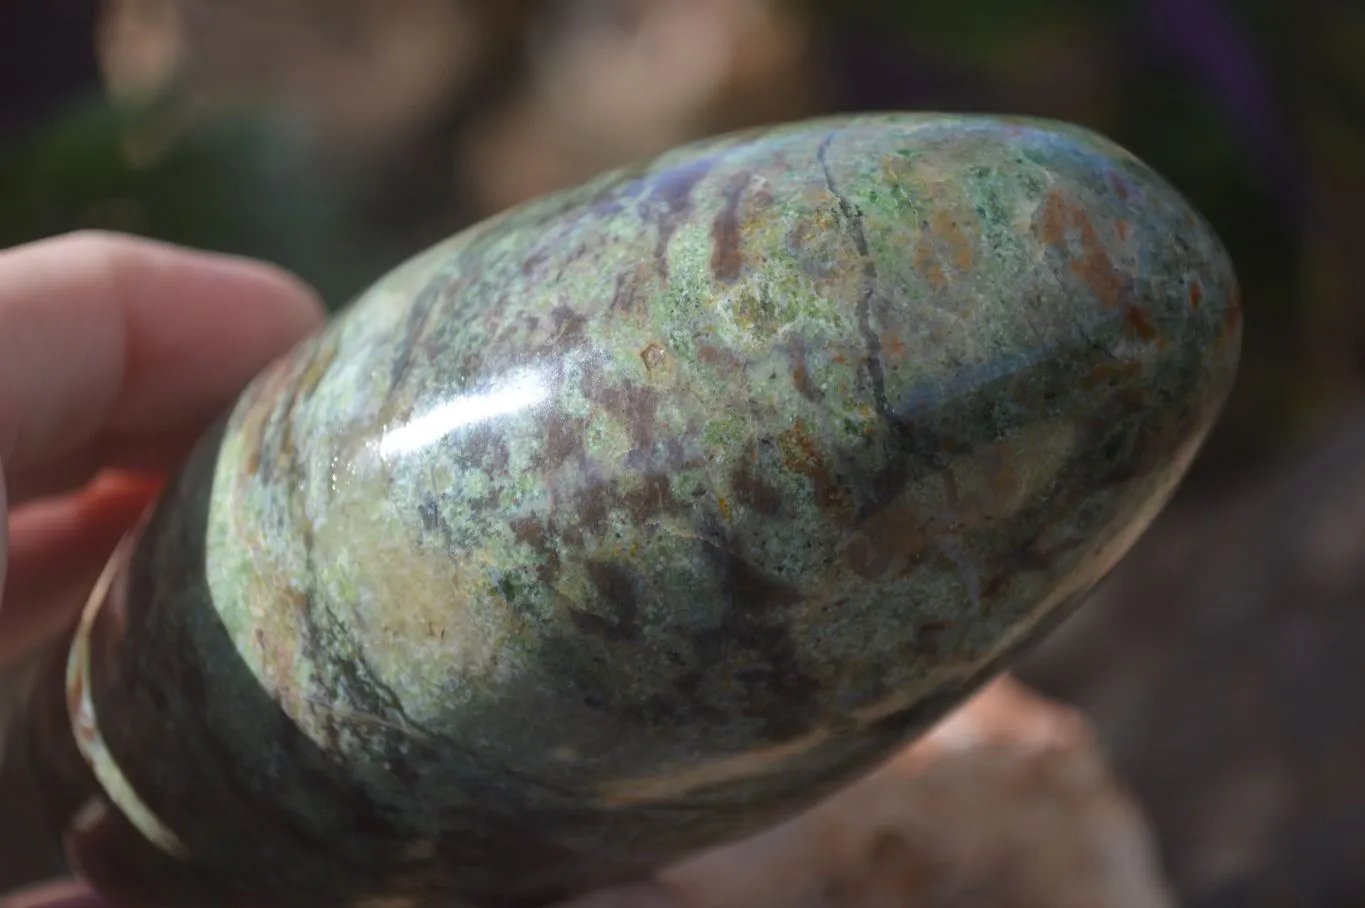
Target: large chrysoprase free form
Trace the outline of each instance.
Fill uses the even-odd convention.
[[[961,701],[1081,600],[1165,503],[1210,427],[1233,379],[1242,329],[1235,273],[1210,227],[1173,188],[1127,152],[1082,128],[1023,119],[897,114],[814,121],[707,140],[522,207],[469,229],[403,265],[253,383],[196,454],[96,589],[65,662],[72,721],[55,701],[35,721],[56,815],[81,873],[128,904],[291,906],[533,905],[634,874],[785,818],[864,771]]]

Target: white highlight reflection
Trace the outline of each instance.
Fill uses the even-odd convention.
[[[479,391],[458,396],[435,407],[398,428],[385,433],[379,445],[380,455],[386,458],[414,452],[431,445],[459,429],[534,407],[548,398],[549,389],[541,373],[532,371],[510,377],[501,384]]]

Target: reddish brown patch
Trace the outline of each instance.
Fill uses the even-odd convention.
[[[631,386],[616,388],[592,387],[596,383],[585,382],[586,388],[594,401],[622,419],[626,424],[632,440],[637,448],[646,449],[653,443],[659,398],[659,393],[652,388]]]
[[[1069,219],[1066,201],[1059,191],[1050,192],[1042,208],[1042,212],[1035,226],[1035,231],[1046,245],[1066,248],[1067,244],[1066,232]]]
[[[1012,464],[1006,462],[991,474],[989,481],[990,489],[993,494],[1002,498],[1012,495],[1018,487],[1018,475]]]
[[[575,534],[599,534],[604,531],[608,515],[615,502],[609,494],[607,482],[588,482],[581,491],[578,500],[577,520],[572,522],[571,528]],[[570,533],[566,530],[561,533],[567,537]]]
[[[1058,247],[1068,255],[1070,271],[1085,281],[1105,309],[1117,308],[1125,295],[1125,285],[1107,253],[1095,227],[1084,208],[1070,202],[1060,190],[1053,190],[1047,197],[1036,231],[1047,245]],[[1079,255],[1073,254],[1067,232],[1075,230],[1079,243]]]
[[[1130,197],[1131,191],[1129,184],[1121,175],[1116,172],[1110,172],[1109,177],[1110,183],[1120,200],[1125,201]]]
[[[1125,220],[1121,219],[1115,222],[1115,227],[1118,238],[1122,241],[1126,241],[1128,238],[1130,227],[1129,223]]]
[[[735,496],[743,505],[765,516],[775,516],[781,507],[781,493],[756,471],[758,457],[756,448],[751,442],[739,460],[730,480],[731,487]],[[728,516],[729,508],[728,503],[721,497],[722,516]]]
[[[537,577],[540,582],[548,584],[554,581],[560,571],[560,561],[558,549],[540,519],[532,518],[514,518],[509,524],[518,542],[531,548],[541,557],[541,562],[537,567]]]
[[[804,421],[798,419],[793,426],[779,435],[778,442],[783,454],[784,465],[789,469],[806,477],[812,482],[816,505],[826,512],[846,513],[851,509],[846,493],[841,487],[826,463],[821,459],[818,446],[808,433]]]
[[[960,227],[956,219],[948,211],[944,210],[934,214],[932,222],[935,233],[945,240],[955,265],[961,272],[970,269],[973,259],[972,245],[970,240]]]
[[[541,270],[548,256],[546,250],[542,248],[537,250],[523,260],[520,270],[522,275],[529,278],[534,277],[537,272]]]
[[[544,468],[552,470],[557,468],[567,461],[581,456],[583,452],[583,434],[586,424],[583,419],[567,415],[562,412],[554,412],[548,417],[544,426],[544,441],[541,464]]]
[[[1240,285],[1234,284],[1231,290],[1225,315],[1225,329],[1230,333],[1240,325],[1243,313],[1243,303]]]
[[[254,637],[263,671],[270,685],[281,692],[301,693],[294,679],[293,670],[298,654],[297,649],[299,637],[295,636],[296,629],[305,622],[309,606],[306,595],[294,589],[283,586],[279,590],[277,603],[281,606],[281,614],[287,613],[291,618],[289,632],[278,633],[286,627],[283,623],[276,626],[276,632],[258,627],[254,631]],[[305,635],[303,646],[310,646]]]
[[[1130,387],[1123,388],[1119,396],[1119,400],[1123,406],[1133,411],[1143,410],[1151,406],[1151,395],[1144,387]],[[1113,475],[1116,481],[1124,481],[1132,468],[1128,466],[1117,466]]]
[[[576,629],[583,633],[602,637],[609,641],[623,642],[635,639],[639,633],[640,595],[640,579],[628,566],[604,560],[590,560],[585,565],[588,576],[607,612],[605,615],[579,608],[570,608],[568,614]]]
[[[1082,254],[1079,259],[1073,259],[1070,265],[1072,271],[1085,280],[1105,309],[1117,306],[1123,291],[1123,285],[1111,260],[1104,249],[1091,222],[1081,214],[1081,240]]]
[[[551,342],[562,349],[576,345],[582,338],[586,327],[587,319],[565,304],[559,304],[550,313],[554,334]]]
[[[531,545],[538,548],[545,543],[545,531],[542,522],[537,518],[515,518],[509,524],[517,540],[521,543]]]
[[[883,339],[883,351],[884,355],[894,358],[900,358],[904,356],[907,350],[907,345],[899,330],[893,329],[886,334]]]
[[[793,367],[792,375],[794,384],[801,395],[811,402],[818,402],[823,399],[823,393],[814,383],[809,374],[805,350],[800,338],[794,335],[789,338],[788,345],[788,351]]]
[[[1140,369],[1140,365],[1134,361],[1107,361],[1097,366],[1086,376],[1081,381],[1082,388],[1088,391],[1105,384],[1116,385],[1129,382],[1136,377]]]
[[[733,176],[724,191],[725,203],[712,225],[713,246],[711,267],[716,279],[726,283],[734,282],[740,276],[743,266],[743,260],[741,247],[742,241],[739,213],[739,208],[744,192],[752,178],[749,172],[740,172]]]
[[[1202,288],[1198,282],[1191,282],[1189,289],[1189,300],[1191,309],[1198,309],[1202,301]]]
[[[505,475],[510,458],[510,450],[505,439],[494,431],[492,427],[486,423],[471,429],[465,440],[465,449],[470,462],[481,464],[490,474]]]
[[[667,477],[659,473],[652,473],[645,476],[640,487],[622,496],[622,504],[638,524],[643,525],[661,514],[670,513],[676,509],[678,503],[672,492],[671,485]]]
[[[917,242],[915,264],[916,270],[924,274],[931,284],[940,287],[946,283],[946,278],[942,269],[938,263],[927,234],[921,234]]]
[[[940,210],[934,214],[926,229],[920,233],[916,245],[916,266],[934,286],[941,286],[946,282],[945,257],[939,254],[938,243],[946,254],[946,260],[960,273],[968,271],[973,263],[973,248],[971,239],[961,226],[955,213],[949,210]]]
[[[859,533],[850,542],[844,554],[845,560],[851,570],[867,579],[875,579],[884,575],[893,567],[916,561],[928,545],[922,522],[913,511],[901,505],[891,505],[873,514],[863,525]]]
[[[949,628],[949,624],[944,621],[930,621],[919,624],[916,629],[915,646],[917,652],[928,655],[937,655],[941,648],[941,637]]]
[[[1148,341],[1156,339],[1158,335],[1157,330],[1140,308],[1130,305],[1125,312],[1125,319],[1130,334]]]
[[[711,366],[728,370],[740,370],[746,368],[747,364],[739,355],[730,350],[708,343],[700,343],[698,347],[698,354],[703,362]]]

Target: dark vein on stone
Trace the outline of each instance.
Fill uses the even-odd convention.
[[[856,250],[863,260],[861,275],[862,284],[857,305],[858,328],[867,349],[867,366],[873,389],[875,410],[883,419],[891,420],[892,416],[887,401],[882,363],[882,350],[880,340],[871,327],[871,305],[877,281],[877,273],[865,232],[861,213],[836,185],[828,159],[828,149],[839,130],[831,130],[825,136],[818,147],[817,156],[827,187],[837,200],[842,217],[848,222]]]
[[[397,695],[380,681],[364,657],[358,641],[348,628],[315,593],[318,574],[312,525],[302,498],[306,486],[305,465],[293,440],[293,422],[295,411],[303,395],[299,383],[295,381],[280,421],[283,472],[292,482],[289,497],[290,514],[301,535],[309,581],[301,610],[302,631],[306,639],[310,655],[329,688],[340,682],[342,690],[325,691],[333,698],[343,692],[359,711],[392,723],[395,715],[398,727],[413,730],[429,738],[437,737],[406,714]],[[429,310],[441,291],[439,283],[431,282],[424,292],[430,295]],[[418,321],[425,323],[429,314],[425,311]],[[408,327],[410,334],[414,323],[410,321]]]
[[[428,744],[459,752],[473,764],[487,767],[487,760],[452,736],[440,733],[413,718],[404,707],[398,694],[380,679],[366,657],[355,634],[310,588],[305,595],[302,620],[307,638],[313,645],[311,655],[324,681],[324,692],[329,699],[317,704],[328,710],[328,724],[358,722],[375,724],[384,729],[423,739]],[[538,788],[560,796],[568,794],[567,790],[516,771],[504,764],[493,766],[495,772],[528,788]],[[388,751],[387,758],[401,764],[406,762],[401,742],[381,733],[381,747]],[[303,536],[308,577],[317,577],[312,534],[305,526]]]
[[[439,278],[430,281],[419,293],[410,310],[406,323],[404,337],[398,347],[397,354],[390,368],[390,394],[396,390],[404,377],[410,364],[413,352],[443,292],[443,280]]]

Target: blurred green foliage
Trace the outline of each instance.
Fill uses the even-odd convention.
[[[131,137],[142,127],[156,128],[157,108],[126,110],[98,98],[78,102],[34,131],[0,150],[0,247],[86,228],[122,231],[186,245],[265,259],[287,267],[315,285],[333,307],[344,302],[388,263],[365,238],[343,188],[329,181],[314,163],[308,145],[278,121],[245,117],[217,120],[167,140],[149,163],[130,152]]]

